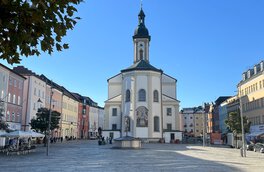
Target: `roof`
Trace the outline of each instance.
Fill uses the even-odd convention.
[[[215,102],[216,105],[219,105],[226,100],[232,96],[220,96],[220,98],[219,96]]]
[[[158,69],[151,65],[147,62],[145,60],[141,60],[135,63],[131,66],[125,69],[121,70],[121,72],[136,71],[134,70],[143,71],[153,71],[162,73],[164,72],[160,69]]]
[[[0,67],[1,66],[6,69],[15,74],[24,79],[27,79],[22,75],[18,73],[18,72],[11,69],[6,66],[5,66],[0,63]]]
[[[79,93],[71,93],[80,101],[78,102],[83,102],[83,100],[86,100],[87,105],[94,107],[100,108],[102,107],[99,107],[97,103],[93,101],[90,97],[80,95]]]
[[[145,15],[142,8],[141,7],[140,13],[138,15],[139,23],[136,29],[135,28],[133,39],[138,38],[148,38],[150,41],[151,36],[150,38],[149,32],[145,25]]]

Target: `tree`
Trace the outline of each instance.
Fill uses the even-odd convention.
[[[39,108],[37,114],[36,113],[36,118],[31,119],[31,123],[30,124],[32,129],[35,129],[37,131],[43,132],[42,133],[47,131],[48,127],[48,122],[49,118],[50,110],[46,108]],[[56,111],[52,111],[51,114],[51,118],[50,129],[53,130],[57,128],[59,128],[60,113]]]
[[[1,99],[0,102],[0,130],[7,130],[8,128],[8,124],[4,122],[6,121],[3,120],[4,114],[4,103]]]
[[[240,113],[236,112],[230,112],[227,119],[225,120],[225,124],[227,125],[229,130],[235,134],[237,134],[242,133],[241,124],[241,118]],[[247,117],[244,116],[243,119],[244,129],[245,133],[248,133],[250,130],[250,124],[252,124],[248,121]]]
[[[77,12],[76,5],[77,5],[84,0],[0,0],[0,59],[6,60],[9,64],[20,63],[20,55],[25,57],[36,55],[39,57],[40,53],[39,49],[49,54],[53,53],[53,49],[60,51],[69,47],[67,43],[62,43],[62,37],[64,37],[69,29],[73,29],[79,17],[74,17],[74,13]]]
[[[238,146],[237,142],[237,138],[238,134],[242,133],[241,124],[241,119],[240,112],[239,114],[236,110],[236,112],[230,112],[228,115],[228,117],[225,121],[226,126],[227,125],[229,131],[231,131],[234,135],[236,143],[235,146],[236,147]],[[245,133],[248,133],[250,129],[250,124],[252,124],[248,121],[247,117],[244,116],[243,119],[244,129]]]

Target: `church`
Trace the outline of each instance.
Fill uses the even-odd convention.
[[[176,135],[181,135],[180,131],[179,106],[180,101],[177,98],[177,80],[169,75],[165,74],[162,70],[155,67],[150,64],[150,56],[149,50],[151,38],[148,30],[145,25],[145,15],[141,6],[141,9],[138,15],[138,25],[135,30],[133,35],[134,57],[133,64],[129,67],[123,70],[118,74],[108,79],[108,100],[105,101],[105,114],[103,135],[106,137],[116,138],[124,136],[129,136],[137,138],[152,140],[158,140],[167,138],[167,140],[174,140],[181,136]]]

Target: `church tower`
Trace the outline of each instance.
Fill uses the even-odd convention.
[[[134,63],[136,63],[142,60],[145,60],[148,64],[149,62],[149,48],[150,36],[148,30],[145,25],[145,15],[141,5],[141,9],[138,15],[138,25],[136,29],[135,30],[133,38],[134,46]]]

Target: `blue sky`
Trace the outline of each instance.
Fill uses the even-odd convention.
[[[236,86],[241,79],[242,73],[264,59],[264,1],[259,0],[148,0],[143,0],[143,9],[146,15],[146,24],[152,38],[150,45],[150,63],[156,67],[161,69],[167,74],[177,79],[177,98],[181,101],[180,108],[198,106],[206,102],[213,102],[220,96],[232,95],[236,94]],[[50,56],[44,53],[39,57],[23,58],[21,64],[39,74],[43,74],[73,92],[77,92],[83,95],[89,96],[101,106],[104,106],[104,102],[107,98],[107,79],[119,73],[121,69],[128,67],[133,63],[133,44],[132,37],[138,21],[137,17],[140,7],[140,0],[87,0],[76,8],[79,10],[78,15],[82,18],[77,24],[74,30],[70,31],[64,40],[70,44],[70,49]],[[11,68],[11,66],[0,60],[4,64]]]

